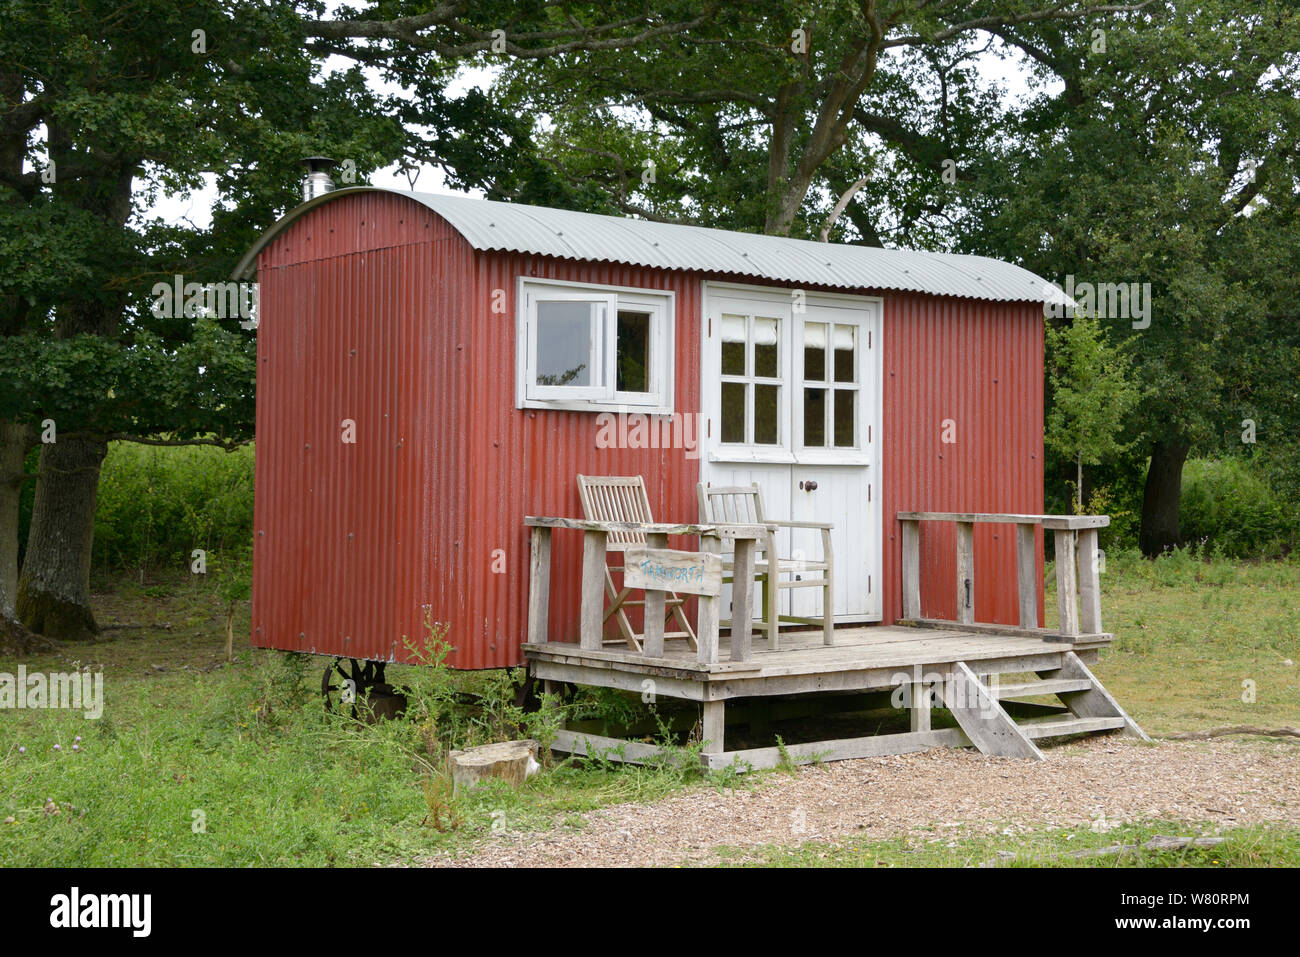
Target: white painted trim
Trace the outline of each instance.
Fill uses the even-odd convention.
[[[674,414],[675,360],[675,344],[677,332],[677,298],[674,290],[567,281],[521,275],[516,277],[516,408],[549,409],[567,411],[638,413],[649,415],[670,415]],[[601,336],[606,336],[610,327],[616,328],[618,305],[647,307],[655,312],[658,330],[651,337],[651,401],[638,401],[636,393],[612,392],[608,398],[533,398],[528,395],[534,348],[529,336],[527,289],[534,286],[551,286],[558,290],[570,289],[580,293],[604,294],[612,300],[612,316]],[[613,376],[614,352],[612,345],[606,352],[605,377]]]
[[[792,292],[802,288],[798,286],[757,285],[705,280],[703,284],[706,295],[711,290],[726,293],[728,298],[738,297],[743,298],[776,299],[789,301]],[[806,291],[806,299],[811,300],[825,300],[827,305],[838,305],[872,303],[883,305],[883,297],[819,291]]]

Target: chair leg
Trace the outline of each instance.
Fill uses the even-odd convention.
[[[622,606],[622,602],[631,589],[625,589],[622,595],[618,593],[613,581],[612,575],[607,566],[605,574],[607,595],[615,607],[611,609],[615,614],[615,620],[622,638],[634,651],[641,652],[641,646],[626,614]]]
[[[823,617],[824,645],[829,646],[834,644],[834,609],[833,586],[828,570],[827,574],[826,583],[823,588]]]
[[[770,650],[779,651],[779,604],[780,590],[776,576],[770,568],[763,577],[764,590],[765,613]],[[776,562],[774,557],[771,561]]]
[[[698,650],[698,641],[694,630],[691,626],[684,613],[680,604],[671,605],[670,620],[675,621],[682,631],[686,632],[688,638],[688,642],[692,650]],[[678,597],[674,592],[672,598]]]

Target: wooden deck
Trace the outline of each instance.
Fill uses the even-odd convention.
[[[523,649],[532,674],[543,681],[607,687],[701,703],[706,765],[719,768],[737,762],[755,768],[775,766],[781,758],[777,747],[732,751],[725,749],[725,702],[736,699],[838,692],[894,691],[910,711],[910,732],[788,746],[785,750],[795,762],[874,756],[944,746],[975,746],[989,753],[1042,758],[1033,741],[1038,738],[1117,729],[1145,737],[1087,670],[1110,636],[1093,636],[1068,642],[1053,634],[1003,634],[964,629],[898,626],[837,627],[834,645],[825,645],[821,630],[782,633],[779,652],[770,650],[765,639],[754,639],[749,660],[701,663],[686,641],[666,642],[662,657],[650,658],[630,651],[585,649],[575,643],[527,643]],[[655,746],[565,730],[554,747],[577,754],[601,753],[643,762],[659,752]],[[1062,714],[1013,721],[1001,701],[1053,695],[1063,703]],[[931,701],[950,709],[960,728],[931,729]],[[1001,675],[1035,673],[1038,679],[1004,684]]]
[[[1096,533],[1107,517],[909,512],[898,515],[903,528],[903,623],[885,626],[846,627],[779,633],[779,649],[770,628],[753,634],[751,610],[755,582],[754,548],[769,530],[762,524],[671,525],[529,516],[525,521],[532,534],[528,637],[522,649],[531,674],[548,685],[558,682],[632,691],[646,699],[675,698],[699,703],[704,762],[708,767],[771,767],[788,758],[800,763],[908,752],[942,746],[975,746],[986,754],[1043,759],[1035,741],[1048,737],[1116,730],[1144,739],[1145,735],[1087,668],[1112,637],[1102,631]],[[854,738],[727,751],[725,710],[728,701],[789,696],[864,693],[908,712],[910,731]],[[618,603],[627,597],[628,579],[620,591],[609,578],[606,557],[610,537],[632,533],[644,536],[655,568],[679,564],[698,573],[698,586],[644,581],[645,635],[606,636],[606,598]],[[984,521],[1016,524],[1019,625],[979,621],[974,602],[973,524]],[[920,523],[937,521],[957,524],[956,622],[921,618]],[[552,533],[560,529],[583,533],[582,600],[577,643],[548,642]],[[1059,629],[1038,627],[1035,525],[1056,533]],[[565,729],[551,746],[558,750],[637,762],[655,759],[662,751],[653,745]],[[664,613],[671,588],[697,595],[696,647],[665,634]],[[730,634],[723,635],[719,573],[706,574],[724,539],[735,544]],[[699,553],[666,551],[668,535],[699,537]],[[936,704],[950,712],[959,727],[932,728],[931,711]],[[1022,698],[1057,698],[1055,708],[1002,704]],[[1036,675],[1004,685],[1001,675]]]

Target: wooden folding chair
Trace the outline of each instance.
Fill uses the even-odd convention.
[[[747,486],[707,486],[701,482],[697,487],[702,524],[757,524],[768,526],[767,536],[756,544],[754,575],[762,583],[761,621],[755,618],[753,625],[766,633],[772,650],[778,650],[780,621],[822,626],[825,645],[833,645],[833,553],[831,539],[832,524],[775,520],[766,517],[760,488],[757,483]],[[776,552],[776,528],[800,528],[821,530],[823,560],[781,559]],[[778,606],[781,590],[816,586],[823,589],[823,615],[819,618],[779,614]],[[725,573],[734,570],[734,560],[723,560],[724,582],[733,581]],[[807,572],[821,572],[821,577],[807,578]],[[725,620],[720,623],[729,627],[732,622]]]
[[[585,519],[596,521],[652,523],[651,511],[643,478],[639,476],[586,476],[579,474],[577,478],[581,503]],[[606,590],[609,601],[602,623],[614,618],[619,634],[616,638],[605,637],[606,644],[624,642],[638,652],[642,651],[644,635],[637,633],[632,626],[625,609],[634,606],[645,607],[644,597],[636,601],[629,597],[635,589],[615,586],[613,572],[623,572],[624,565],[607,566],[605,572]],[[693,649],[697,648],[696,634],[681,608],[685,600],[670,591],[665,599],[666,625],[676,622],[677,630],[665,630],[665,639],[686,638]],[[607,552],[624,551],[629,547],[647,545],[646,535],[642,532],[611,532],[607,541]]]

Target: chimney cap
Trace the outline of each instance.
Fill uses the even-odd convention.
[[[310,172],[326,172],[331,168],[338,165],[338,161],[326,156],[308,156],[299,161],[306,166]]]

